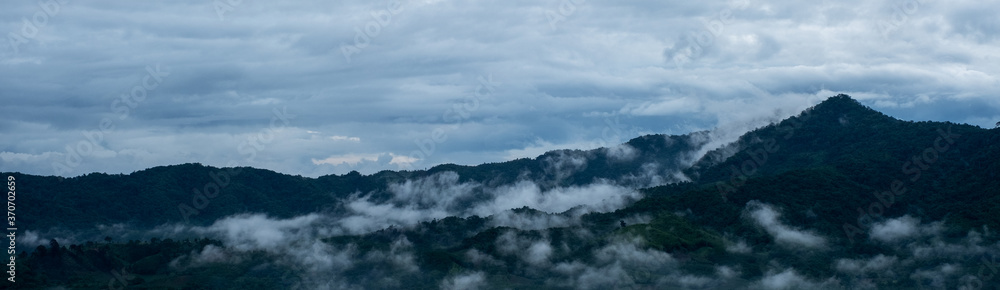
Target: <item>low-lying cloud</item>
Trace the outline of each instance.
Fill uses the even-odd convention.
[[[812,249],[821,249],[826,247],[827,242],[825,238],[815,233],[804,230],[800,230],[782,223],[780,219],[781,215],[773,206],[756,201],[748,202],[745,210],[747,217],[760,226],[773,237],[776,243],[789,247],[802,247]]]
[[[500,214],[498,219],[515,224],[522,224],[525,220],[518,221],[519,217],[505,211],[526,206],[533,209],[551,213],[561,213],[574,209],[573,215],[577,216],[589,212],[602,212],[621,208],[642,197],[636,190],[604,182],[598,182],[582,186],[556,187],[545,191],[535,182],[524,180],[508,185],[491,188],[477,182],[460,182],[458,174],[449,171],[435,174],[421,179],[408,181],[390,186],[388,192],[392,196],[385,202],[380,202],[370,195],[356,194],[344,202],[347,213],[338,223],[349,233],[362,233],[386,227],[390,225],[412,226],[420,222],[452,216],[466,217],[473,215],[484,217]],[[553,217],[545,216],[546,222],[556,224],[568,224],[572,217]]]
[[[919,219],[907,215],[901,217],[887,220],[873,224],[869,232],[869,234],[872,239],[888,243],[897,242],[905,239],[932,236],[941,234],[944,228],[943,223],[939,222],[926,225],[921,224]]]

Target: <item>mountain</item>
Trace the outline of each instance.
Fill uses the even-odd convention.
[[[675,175],[695,160],[691,152],[706,146],[705,131],[681,136],[649,135],[635,138],[619,146],[589,150],[565,150],[551,151],[532,159],[525,158],[505,162],[468,166],[445,164],[418,171],[383,171],[369,176],[354,172],[343,175],[329,175],[316,178],[307,178],[247,167],[223,168],[192,164],[155,167],[126,175],[95,173],[69,178],[8,173],[28,188],[21,200],[27,204],[46,204],[22,209],[24,214],[40,218],[22,221],[25,227],[34,229],[85,230],[98,225],[131,224],[142,227],[181,222],[207,225],[223,217],[246,212],[264,212],[277,217],[287,218],[324,210],[335,210],[346,197],[358,193],[383,202],[392,194],[386,191],[390,185],[452,172],[458,175],[457,183],[475,182],[487,187],[510,185],[526,180],[536,183],[541,190],[570,186],[580,186],[600,181],[636,188],[680,181],[684,178]]]
[[[989,212],[1000,207],[1000,180],[997,176],[1000,157],[1000,132],[962,124],[899,121],[866,107],[845,95],[833,97],[796,117],[747,133],[736,144],[739,153],[713,166],[696,166],[686,172],[705,184],[715,183],[718,195],[733,199],[730,203],[743,204],[753,199],[782,204],[800,203],[798,207],[818,206],[827,209],[845,223],[856,216],[856,208],[863,208],[867,214],[872,215],[868,208],[878,200],[884,210],[883,216],[918,215],[937,220],[948,217],[950,222],[970,226],[983,224],[996,228],[1000,226]],[[828,180],[830,192],[844,192],[824,197],[831,204],[819,204],[817,200],[804,199],[815,195],[801,195],[787,189],[764,192],[760,189],[776,185],[788,186],[814,180]],[[752,186],[741,183],[747,176],[770,181]],[[895,183],[902,191],[889,197],[883,193],[891,190]],[[819,183],[802,188],[812,190],[823,188]]]
[[[189,164],[152,168],[127,175],[92,174],[64,179],[11,173],[20,185],[25,228],[36,229],[37,250],[21,254],[23,287],[44,286],[162,288],[446,288],[450,289],[487,288],[829,289],[996,288],[1000,238],[993,232],[1000,227],[1000,167],[1000,130],[951,123],[899,121],[867,107],[845,95],[838,95],[786,120],[748,132],[731,144],[711,150],[705,131],[681,136],[647,135],[612,148],[552,151],[535,158],[472,166],[445,164],[425,170],[323,176],[313,179],[250,168],[218,168]],[[110,233],[122,234],[104,241],[87,238]],[[221,189],[196,201],[197,192],[213,192],[213,185]],[[184,218],[184,205],[197,212]]]

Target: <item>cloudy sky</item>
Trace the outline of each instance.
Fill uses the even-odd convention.
[[[44,0],[6,2],[0,13],[0,135],[0,170],[70,177],[91,172],[126,173],[154,166],[193,162],[216,166],[246,165],[309,177],[357,170],[368,174],[383,169],[424,168],[443,163],[474,164],[534,156],[556,148],[597,148],[648,133],[680,134],[716,128],[740,128],[788,116],[841,92],[900,119],[950,121],[992,128],[1000,118],[1000,97],[997,1],[698,1],[598,1],[594,0],[494,1],[425,0],[419,1],[297,1],[293,3],[247,0],[141,2]]]

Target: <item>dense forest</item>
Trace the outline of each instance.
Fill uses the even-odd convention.
[[[1000,130],[943,122],[899,121],[865,106],[846,95],[838,95],[786,120],[748,132],[730,145],[708,149],[709,133],[640,136],[614,148],[551,151],[536,158],[470,166],[447,164],[420,171],[385,171],[365,176],[357,172],[310,178],[251,168],[217,168],[195,164],[156,167],[124,175],[95,173],[69,178],[8,173],[18,180],[22,229],[31,231],[31,239],[24,233],[18,257],[18,282],[4,285],[27,290],[45,287],[135,289],[314,289],[347,288],[466,289],[550,288],[737,289],[995,289],[1000,283],[1000,236],[1000,175]],[[589,200],[568,208],[566,199]],[[510,200],[529,200],[527,206],[512,206]]]

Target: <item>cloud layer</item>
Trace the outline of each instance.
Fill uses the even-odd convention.
[[[806,3],[791,1],[630,2],[574,1],[298,1],[294,4],[251,1],[174,1],[163,3],[53,1],[8,3],[0,14],[0,31],[6,36],[0,48],[1,123],[0,170],[71,176],[92,172],[129,172],[158,165],[197,162],[218,166],[238,164],[309,176],[358,170],[368,173],[383,169],[422,168],[441,163],[475,164],[536,155],[547,149],[612,146],[643,133],[684,133],[717,127],[739,127],[749,121],[786,116],[838,93],[847,93],[880,110],[904,119],[956,121],[991,127],[999,119],[997,29],[992,3],[968,0],[947,2],[849,1]],[[286,112],[284,121],[274,124],[274,109]],[[152,80],[147,66],[160,73]]]

